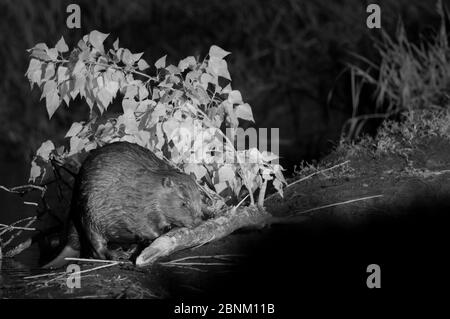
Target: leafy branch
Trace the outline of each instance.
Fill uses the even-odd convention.
[[[120,47],[118,38],[107,51],[103,45],[109,34],[94,31],[83,37],[71,51],[62,37],[52,49],[41,42],[29,50],[31,57],[26,75],[32,86],[36,84],[42,91],[41,99],[45,97],[47,112],[51,118],[64,100],[67,105],[78,96],[84,99],[90,108],[89,121],[73,123],[65,137],[69,139],[69,147],[56,146],[50,141],[44,142],[38,150],[32,164],[30,178],[32,182],[42,181],[48,172],[45,167],[53,160],[63,165],[75,161],[79,155],[108,143],[116,141],[126,141],[136,143],[153,151],[157,156],[167,159],[182,171],[194,174],[199,182],[224,198],[232,192],[239,199],[247,192],[250,198],[250,203],[254,204],[254,192],[260,189],[259,197],[264,198],[267,183],[270,179],[280,195],[285,184],[281,165],[269,163],[278,158],[275,154],[260,151],[255,148],[237,151],[234,145],[237,129],[242,121],[254,122],[251,106],[243,101],[240,91],[231,89],[231,79],[225,58],[230,53],[214,45],[210,48],[208,55],[199,62],[193,55],[182,59],[177,65],[167,64],[165,55],[154,63],[154,76],[143,72],[151,67],[142,57],[144,53],[133,53],[128,49]],[[98,120],[119,95],[122,100],[123,114],[103,123]],[[135,76],[144,77],[145,81],[135,78]]]

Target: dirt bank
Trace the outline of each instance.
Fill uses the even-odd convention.
[[[450,141],[444,136],[421,136],[414,139],[407,152],[380,152],[378,147],[342,146],[320,163],[318,170],[349,160],[348,164],[298,183],[286,189],[284,199],[276,195],[267,201],[267,209],[275,216],[299,214],[292,222],[259,230],[241,230],[224,239],[199,247],[177,253],[147,269],[137,269],[131,265],[119,265],[87,273],[81,276],[81,289],[67,289],[65,276],[57,280],[43,279],[22,280],[25,275],[38,273],[23,264],[19,266],[10,260],[3,260],[1,297],[50,298],[164,298],[168,297],[203,298],[224,297],[243,298],[260,296],[275,300],[295,297],[291,291],[292,287],[300,294],[326,293],[337,291],[366,292],[367,265],[374,263],[379,264],[383,272],[383,285],[389,290],[411,292],[444,284],[442,275],[449,263],[444,259],[445,244],[448,240],[448,213],[450,206]],[[384,195],[378,198],[360,201],[302,213],[321,206],[367,197],[374,195]],[[93,268],[99,264],[81,263],[81,269]]]

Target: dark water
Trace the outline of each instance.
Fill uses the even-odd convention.
[[[24,287],[27,283],[24,277],[37,274],[43,271],[39,267],[39,258],[40,254],[38,245],[34,244],[18,255],[13,258],[3,258],[0,262],[0,296],[4,298],[8,298],[10,293],[16,297],[27,297],[25,296],[15,295],[15,291],[19,291],[20,287]],[[18,220],[28,217],[36,216],[36,207],[22,204],[25,201],[36,201],[36,195],[21,197],[15,194],[0,190],[0,224],[10,224]],[[27,183],[29,168],[25,162],[21,160],[6,158],[6,156],[0,156],[0,185],[7,187],[13,187]],[[23,231],[21,235],[14,239],[12,243],[3,248],[3,253],[29,238],[33,232],[27,231]],[[8,240],[9,235],[6,234],[1,238],[4,243]],[[5,288],[10,291],[5,295]]]
[[[26,293],[27,287],[30,283],[30,281],[24,277],[40,274],[44,271],[39,268],[38,262],[39,258],[39,250],[37,245],[33,245],[22,253],[13,258],[5,258],[0,261],[0,298],[29,298]]]

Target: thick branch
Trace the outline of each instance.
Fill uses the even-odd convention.
[[[225,237],[238,229],[245,227],[262,227],[273,217],[263,209],[260,209],[255,206],[232,209],[225,214],[217,218],[209,220],[194,229],[183,228],[175,229],[158,238],[137,257],[136,265],[141,267],[151,264],[159,258],[170,254],[176,251],[191,247],[202,245],[211,241]]]
[[[249,227],[262,227],[269,224],[284,223],[294,223],[304,221],[306,213],[318,210],[376,198],[382,197],[384,195],[375,195],[326,205],[300,212],[287,217],[275,217],[270,214],[263,208],[259,208],[256,206],[233,208],[219,217],[207,221],[193,229],[183,228],[175,229],[154,240],[150,246],[143,250],[136,260],[136,265],[140,267],[150,265],[158,259],[179,250],[202,245],[217,239],[223,238],[240,228]]]

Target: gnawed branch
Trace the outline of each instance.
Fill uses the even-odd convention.
[[[308,212],[352,203],[360,201],[373,199],[382,197],[384,195],[375,195],[326,205],[305,211],[286,217],[275,217],[270,214],[263,208],[254,206],[234,208],[231,209],[221,216],[207,221],[193,229],[183,228],[175,229],[156,239],[150,246],[143,250],[136,260],[136,265],[140,267],[146,266],[151,264],[161,257],[167,256],[174,252],[184,249],[203,245],[209,242],[225,237],[238,229],[252,227],[261,228],[268,224],[287,223],[295,223],[295,216],[299,216]]]
[[[183,228],[175,229],[158,238],[137,257],[136,266],[145,266],[151,264],[159,258],[170,254],[176,251],[196,246],[203,245],[209,242],[225,237],[238,229],[246,227],[263,227],[272,216],[263,209],[252,206],[251,207],[237,208],[232,209],[222,216],[207,221],[193,229]]]

